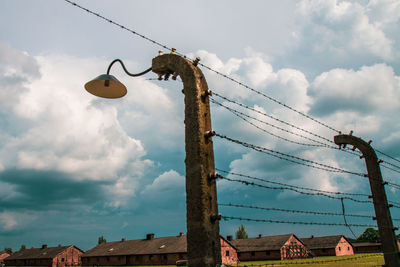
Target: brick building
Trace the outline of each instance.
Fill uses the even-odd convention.
[[[77,266],[81,265],[80,258],[84,251],[72,245],[71,246],[67,246],[47,247],[47,245],[44,245],[40,248],[35,248],[27,249],[16,252],[4,260],[6,266],[43,266],[58,267]]]
[[[237,248],[239,260],[242,261],[271,260],[281,260],[299,258],[305,258],[310,257],[306,247],[294,234],[285,234],[287,235],[267,236],[263,237],[261,234],[257,238],[239,239],[231,241],[232,245]],[[231,240],[231,236],[228,236],[227,240]]]
[[[329,236],[317,237],[312,236],[309,238],[301,238],[301,240],[312,253],[316,256],[335,256],[354,255],[354,250],[352,244],[342,235],[337,235],[333,236]]]
[[[102,266],[133,265],[174,265],[178,261],[182,261],[187,260],[187,239],[185,234],[181,233],[177,236],[164,237],[158,238],[154,238],[154,234],[147,234],[146,239],[130,240],[123,239],[119,241],[103,243],[89,250],[82,255],[82,266],[91,266],[95,265]],[[236,249],[232,246],[230,242],[221,237],[220,239],[221,245],[222,264],[236,264],[238,260]]]
[[[0,264],[3,263],[4,263],[4,259],[10,256],[11,255],[3,251],[0,251]]]
[[[381,243],[365,242],[355,243],[353,242],[352,244],[354,249],[354,253],[380,253],[382,252]]]

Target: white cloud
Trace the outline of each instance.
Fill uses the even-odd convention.
[[[310,88],[309,93],[314,99],[314,104],[312,108],[313,113],[325,115],[329,113],[346,110],[359,112],[365,114],[374,114],[377,110],[388,111],[399,108],[400,102],[400,77],[395,75],[393,68],[384,64],[377,64],[372,66],[364,66],[358,71],[343,69],[334,69],[328,72],[323,73],[314,79]]]
[[[29,212],[27,213],[21,213],[6,211],[2,212],[0,212],[0,228],[1,228],[6,231],[12,230],[20,227],[29,223],[33,220],[36,219],[36,216]]]
[[[394,56],[394,42],[386,34],[384,30],[380,27],[379,16],[375,16],[373,24],[370,19],[368,12],[373,3],[369,6],[356,2],[332,0],[303,0],[298,5],[298,9],[299,13],[307,22],[303,33],[309,35],[306,39],[310,42],[313,42],[312,46],[316,52],[333,53],[337,56],[344,58],[353,55],[367,54],[378,57],[385,60],[392,61]],[[382,17],[380,19],[385,20],[387,19]],[[396,20],[391,20],[394,24]]]
[[[102,102],[96,103],[93,99],[83,88],[84,80],[95,75],[87,74],[94,69],[107,64],[101,60],[85,59],[56,55],[45,55],[32,59],[39,64],[43,74],[40,78],[25,84],[26,89],[13,104],[13,115],[16,123],[27,121],[29,126],[26,131],[20,132],[15,136],[9,135],[0,154],[1,161],[6,168],[12,167],[48,170],[56,170],[74,174],[80,178],[88,178],[98,180],[110,180],[116,179],[118,171],[141,159],[146,153],[140,141],[129,137],[119,123],[117,107]]]
[[[152,184],[146,186],[144,190],[140,193],[143,195],[146,195],[150,197],[156,195],[171,195],[171,197],[179,191],[180,191],[179,195],[183,195],[184,193],[185,177],[180,174],[174,170],[169,171],[165,172],[159,176],[154,180]]]

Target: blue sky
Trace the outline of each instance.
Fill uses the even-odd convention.
[[[3,0],[0,17],[0,248],[11,247],[16,251],[22,245],[37,247],[41,245],[74,244],[85,250],[95,246],[101,234],[109,241],[142,238],[149,232],[159,236],[175,235],[186,231],[183,103],[182,84],[178,81],[157,81],[152,73],[136,78],[127,77],[117,65],[111,70],[128,88],[127,97],[114,100],[100,99],[88,94],[82,87],[87,81],[104,72],[112,59],[121,58],[131,72],[140,72],[151,66],[151,59],[157,55],[160,47],[85,12],[61,0]],[[395,0],[366,1],[312,0],[253,1],[249,3],[240,1],[135,1],[76,0],[79,4],[193,58],[200,56],[202,63],[327,124],[346,133],[353,129],[355,135],[372,142],[374,147],[400,160],[400,61],[400,2]],[[216,168],[274,181],[323,190],[369,194],[368,180],[354,175],[328,172],[280,160],[214,136]],[[292,141],[307,143],[311,141],[252,120],[263,131],[252,126],[218,105],[211,105],[213,129],[218,133],[250,143],[343,169],[365,173],[364,163],[356,156],[326,148],[297,145],[270,135],[265,130]],[[218,202],[288,209],[328,212],[341,212],[340,200],[298,194],[288,190],[270,190],[222,180],[218,184]],[[216,93],[324,137],[333,140],[334,132],[224,78],[203,68],[210,89]],[[352,237],[347,227],[317,226],[230,221],[220,221],[221,235],[233,235],[240,224],[244,224],[249,236],[294,233],[299,236],[341,234]],[[275,220],[343,223],[343,217],[310,215],[220,207],[221,215]],[[240,108],[214,96],[216,100],[242,112],[293,132],[315,138],[289,126]],[[373,205],[344,200],[347,213],[373,216]],[[384,179],[400,184],[399,173],[382,168]],[[400,202],[396,188],[386,187],[389,201]],[[347,222],[355,224],[375,224],[371,219],[349,217]],[[400,219],[400,209],[392,208],[392,217]],[[387,162],[399,166],[399,161],[382,157]],[[365,228],[353,227],[354,234],[359,235]]]

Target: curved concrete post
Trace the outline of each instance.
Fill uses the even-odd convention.
[[[343,145],[347,144],[352,145],[361,151],[365,160],[367,168],[369,181],[370,185],[377,222],[382,244],[382,248],[385,260],[385,266],[396,267],[400,267],[400,257],[393,226],[384,186],[382,177],[377,156],[374,150],[370,145],[370,144],[357,137],[349,135],[338,135],[334,137],[334,142],[338,145]]]
[[[173,54],[166,54],[154,58],[152,62],[152,71],[160,75],[168,75],[172,74],[179,75],[183,81],[185,98],[185,119],[186,179],[187,231],[187,245],[189,266],[210,267],[220,266],[221,262],[221,255],[218,214],[216,183],[215,179],[210,179],[210,174],[215,174],[213,147],[211,137],[206,137],[206,133],[212,130],[211,123],[209,101],[207,96],[208,88],[205,78],[200,69],[188,60],[180,56]]]

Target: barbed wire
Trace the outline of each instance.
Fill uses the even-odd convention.
[[[331,191],[316,189],[298,186],[282,183],[269,180],[261,178],[243,174],[238,173],[224,170],[219,168],[215,168],[215,170],[216,170],[223,173],[229,174],[246,178],[254,180],[256,180],[268,183],[280,185],[285,186],[292,187],[303,190],[307,190],[312,191],[324,193],[338,195],[363,196],[369,197],[370,195],[369,194],[357,193],[349,193],[345,192]]]
[[[344,148],[340,146],[333,146],[311,138],[288,130],[275,125],[264,121],[229,107],[215,100],[214,98],[210,97],[211,102],[220,106],[226,109],[238,117],[255,127],[271,135],[289,142],[297,144],[306,146],[321,147],[332,149],[344,152],[350,154],[358,156],[363,155],[359,152],[354,152],[354,149]],[[244,118],[243,116],[274,128],[285,132],[308,140],[314,142],[318,143],[320,145],[303,143],[291,140],[272,133],[258,126]],[[244,104],[237,102],[233,100],[229,100],[225,97],[222,97],[228,101],[232,101],[232,103],[237,103],[237,105],[241,106],[258,113],[273,119],[297,129],[295,125],[289,123],[269,115],[265,113],[252,108]],[[321,138],[320,136],[302,128],[298,127],[298,129],[302,129],[302,131]],[[326,141],[332,144],[336,144],[332,141],[326,138],[322,137]],[[213,94],[220,96],[219,94],[215,93]]]
[[[198,65],[199,65],[227,79],[264,97],[286,108],[319,124],[327,128],[340,134],[340,131],[300,111],[299,111],[292,107],[257,90],[237,80],[209,67],[204,64],[199,62]],[[160,47],[172,52],[173,51],[178,55],[185,57],[187,57],[174,49],[167,46],[161,43],[135,31],[106,17],[102,15],[80,5],[72,1],[68,0],[63,0],[73,6],[78,8],[105,21],[118,27],[121,29],[140,37]],[[400,160],[397,159],[379,150],[376,150],[377,152],[390,158],[396,161],[400,162]],[[321,138],[330,142],[332,142],[329,139]],[[302,128],[298,130],[303,130]],[[307,132],[311,134],[313,133]]]
[[[322,196],[333,199],[341,199],[341,197],[339,197],[334,196],[323,193],[313,193],[301,191],[297,189],[290,187],[286,187],[280,186],[282,187],[269,186],[256,183],[245,180],[228,178],[221,175],[219,175],[220,180],[225,180],[233,182],[242,183],[242,184],[254,186],[267,189],[278,190],[288,190],[293,191],[300,194],[312,196]],[[373,203],[372,201],[366,200],[361,200],[350,197],[342,197],[342,198],[350,200],[355,202],[362,203]]]
[[[292,132],[269,123],[258,119],[248,115],[241,112],[228,107],[212,98],[210,98],[210,101],[215,104],[220,106],[226,109],[238,117],[255,127],[273,136],[286,141],[297,144],[307,146],[322,147],[329,146],[319,141],[315,140],[314,140],[305,136]],[[313,144],[303,143],[291,140],[288,139],[270,132],[256,125],[245,118],[243,117],[246,117],[267,125],[288,133],[299,136],[306,139],[319,143],[319,145],[317,144]],[[337,149],[339,148],[334,147]]]
[[[400,166],[390,163],[386,161],[384,161],[382,160],[380,164],[386,164],[395,168],[399,170],[396,171],[399,172],[400,170]]]
[[[331,216],[343,216],[343,213],[327,212],[314,211],[304,210],[299,210],[287,209],[266,207],[262,207],[250,205],[235,204],[227,203],[218,203],[219,206],[231,207],[242,208],[255,209],[259,210],[272,211],[284,212],[289,213],[310,214],[314,215]],[[354,214],[346,214],[346,216],[351,217],[367,218],[371,219],[375,218],[373,216]]]
[[[242,217],[230,216],[221,215],[221,218],[225,220],[236,220],[254,222],[274,223],[281,224],[291,224],[310,225],[331,226],[346,226],[345,224],[341,223],[336,223],[318,222],[314,222],[294,221],[272,220],[268,219],[262,219],[246,218]],[[377,227],[376,225],[366,224],[347,224],[353,227]]]
[[[311,135],[319,138],[330,143],[335,143],[329,139],[318,134],[314,133],[295,125],[288,122],[282,120],[266,113],[253,108],[249,106],[231,99],[230,99],[215,92],[212,94],[224,100],[236,105],[252,111],[269,118],[274,120],[291,127]]]
[[[343,216],[344,222],[346,226],[353,235],[353,236],[356,240],[357,238],[352,229],[351,230],[351,226],[347,223],[345,212],[344,199],[342,198],[340,199],[341,201],[342,212]]]
[[[386,169],[388,169],[394,172],[399,173],[400,173],[400,171],[387,166],[381,163],[380,166]]]
[[[375,151],[391,159],[400,163],[400,160],[396,158],[394,158],[394,157],[387,154],[377,149],[375,149]]]
[[[270,149],[263,147],[251,144],[216,133],[215,132],[215,136],[243,146],[272,156],[283,160],[302,165],[330,172],[342,173],[346,173],[364,177],[368,176],[365,174],[359,173],[331,166],[321,163],[288,154]]]
[[[245,84],[235,79],[212,68],[204,64],[199,62],[198,65],[199,65],[241,86],[248,89],[253,92],[269,100],[290,110],[327,128],[335,132],[341,132],[334,128],[296,109],[280,101]],[[85,11],[102,19],[109,23],[119,27],[120,29],[125,30],[146,40],[158,46],[168,50],[172,52],[172,48],[169,47],[156,41],[125,26],[114,21],[88,9],[72,1],[68,0],[63,0],[66,2]],[[184,55],[176,51],[174,52],[180,56],[184,56]]]

